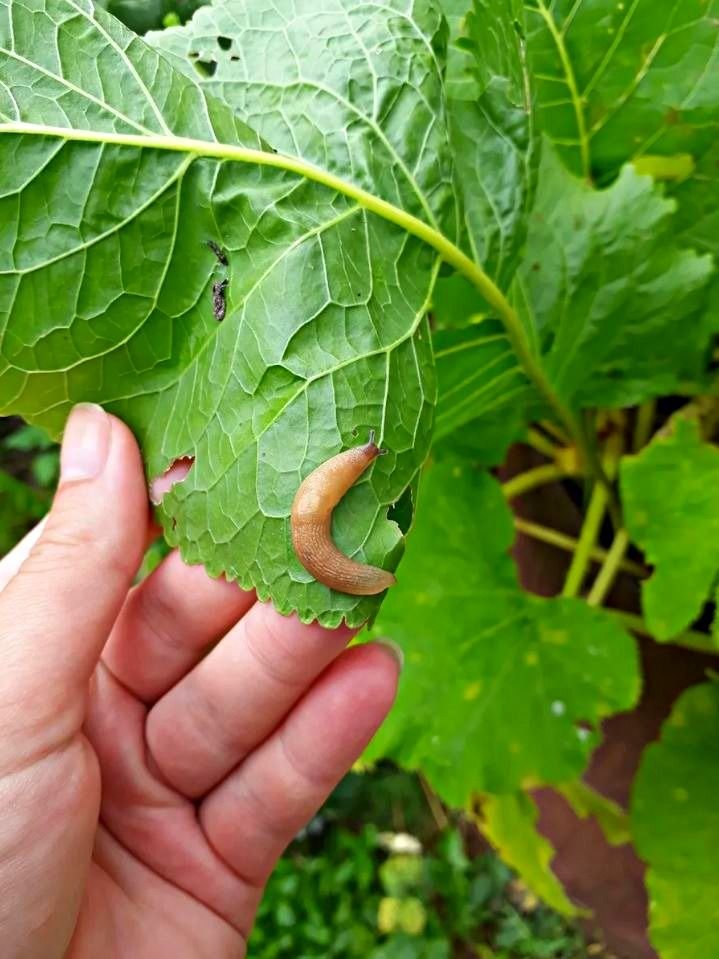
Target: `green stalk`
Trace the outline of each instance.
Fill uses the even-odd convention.
[[[285,170],[334,190],[354,200],[369,211],[393,223],[422,240],[438,252],[443,259],[472,282],[501,319],[511,345],[526,374],[565,427],[583,454],[585,461],[603,483],[602,472],[575,416],[556,394],[539,361],[532,351],[524,328],[518,315],[503,293],[483,269],[437,229],[417,217],[360,187],[334,174],[298,157],[277,152],[172,135],[105,132],[11,121],[0,125],[0,133],[60,138],[66,141],[106,144],[184,153],[200,157],[252,164]]]
[[[647,443],[651,434],[656,412],[656,401],[652,399],[644,403],[638,407],[635,424],[632,445],[633,452],[637,452],[643,448]]]
[[[601,473],[605,480],[599,479],[593,486],[587,511],[580,534],[577,548],[569,568],[562,592],[564,597],[573,597],[579,594],[590,564],[592,550],[596,547],[599,533],[606,509],[613,505],[610,477],[614,476],[621,452],[623,440],[622,434],[617,432],[611,435],[607,442]]]
[[[506,499],[510,500],[543,485],[565,478],[570,475],[566,470],[555,463],[541,465],[521,473],[502,484],[502,491]]]
[[[578,545],[577,539],[551,528],[515,516],[514,523],[517,531],[532,538],[567,552],[574,553]],[[639,578],[647,577],[647,571],[643,566],[628,559],[620,558],[618,562],[618,569]],[[610,553],[600,547],[596,546],[590,552],[590,560],[601,564],[608,560]]]
[[[528,429],[526,442],[536,450],[551,459],[554,459],[558,451],[556,445],[536,428],[531,427]]]
[[[612,586],[621,567],[627,549],[629,545],[629,537],[625,529],[620,529],[616,534],[600,570],[587,598],[587,603],[592,606],[598,606],[602,604]]]
[[[572,559],[564,584],[561,595],[565,597],[574,597],[578,595],[588,569],[592,552],[596,546],[596,542],[608,502],[608,494],[605,486],[596,481],[593,488],[589,504],[578,542],[577,549]]]
[[[709,634],[693,630],[688,630],[668,641],[668,645],[677,645],[697,651],[719,656],[719,646]],[[653,638],[651,631],[643,619],[638,615],[611,608],[605,607],[605,610],[624,626],[634,632],[648,637]]]

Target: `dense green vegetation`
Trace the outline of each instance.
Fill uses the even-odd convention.
[[[641,765],[629,816],[581,784],[606,718],[636,706],[643,679],[634,635],[718,653],[719,494],[718,247],[719,1],[435,0],[306,3],[232,0],[203,5],[184,26],[191,5],[108,3],[137,30],[171,26],[140,39],[88,0],[0,0],[0,408],[58,436],[68,410],[76,400],[100,401],[134,427],[152,476],[180,457],[194,456],[194,467],[157,510],[169,541],[189,560],[230,577],[309,621],[364,623],[405,646],[407,665],[397,708],[370,752],[422,773],[445,803],[477,811],[481,827],[536,893],[568,916],[577,911],[551,870],[552,847],[537,833],[533,786],[557,786],[613,836],[632,841],[648,865],[652,940],[663,959],[706,959],[719,952],[711,905],[719,892],[719,871],[709,852],[719,840],[713,801],[719,766],[710,747],[719,715],[719,690],[713,677],[683,695]],[[311,579],[289,545],[289,514],[294,492],[307,472],[373,428],[388,451],[335,512],[334,536],[346,553],[379,566],[398,568],[399,583],[383,600],[339,594]],[[519,534],[554,546],[568,560],[552,597],[530,595],[510,550]],[[513,509],[521,496],[544,487],[565,504],[565,515],[531,523]],[[526,469],[501,483],[496,472],[517,440],[535,452]],[[40,511],[44,496],[5,480],[13,515]],[[212,314],[212,287],[227,278],[225,321]],[[639,597],[637,604],[615,602],[620,581]],[[208,239],[225,249],[229,265],[218,264]]]

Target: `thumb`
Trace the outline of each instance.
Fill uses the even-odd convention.
[[[30,702],[56,708],[84,690],[140,564],[149,523],[147,490],[139,451],[129,428],[97,406],[82,403],[74,408],[67,423],[62,447],[60,484],[47,521],[37,542],[15,576],[0,595],[0,700],[13,701],[25,710]]]

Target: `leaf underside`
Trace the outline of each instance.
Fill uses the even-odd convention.
[[[387,509],[413,484],[427,450],[436,391],[426,317],[438,256],[415,238],[336,190],[280,169],[160,149],[178,136],[266,151],[289,149],[453,234],[454,207],[446,125],[434,105],[441,103],[442,20],[429,4],[391,3],[392,16],[355,14],[349,0],[327,2],[325,17],[314,16],[311,4],[294,4],[285,18],[274,4],[234,2],[203,11],[233,18],[222,31],[243,48],[243,60],[227,59],[239,77],[229,109],[88,0],[1,0],[0,5],[0,342],[0,409],[46,426],[57,435],[73,402],[99,401],[130,424],[140,441],[150,477],[161,473],[179,457],[194,457],[191,474],[164,497],[160,513],[169,539],[190,563],[203,563],[212,576],[225,575],[308,621],[361,623],[376,609],[378,600],[337,594],[313,580],[294,557],[287,522],[294,494],[304,476],[328,457],[365,439],[371,428],[389,451],[345,498],[335,514],[334,536],[340,548],[359,560],[394,568],[402,549],[402,531],[386,518]],[[228,278],[226,319],[218,324],[212,310],[212,284]],[[63,128],[57,136],[33,136],[12,131],[17,121]],[[272,75],[246,84],[246,61],[261,57]],[[205,243],[210,238],[226,250],[230,266],[223,269]],[[106,143],[114,133],[139,136],[140,147]],[[238,119],[233,110],[259,121],[259,134]],[[318,129],[307,112],[314,101],[325,127]],[[315,83],[320,53],[326,90]],[[88,131],[89,142],[74,142],[78,130]]]

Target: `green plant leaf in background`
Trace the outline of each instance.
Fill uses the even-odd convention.
[[[519,364],[504,331],[498,323],[487,320],[464,329],[441,331],[433,336],[438,385],[438,400],[436,413],[435,438],[439,440],[460,428],[470,420],[499,411],[503,412],[506,431],[511,436],[511,416],[507,415],[507,407],[525,409],[534,392]]]
[[[539,123],[557,145],[567,166],[580,176],[611,177],[627,159],[646,153],[669,155],[680,153],[700,155],[717,136],[719,103],[719,34],[715,26],[719,12],[718,0],[626,0],[594,0],[590,3],[573,0],[527,0],[528,47],[537,91]]]
[[[674,419],[672,432],[658,436],[639,455],[625,458],[621,466],[621,491],[627,528],[632,538],[645,552],[648,560],[655,567],[651,578],[642,585],[642,606],[647,625],[653,636],[659,640],[670,640],[694,621],[709,598],[719,569],[719,448],[702,440],[697,422],[679,416]]]
[[[503,860],[517,870],[528,887],[547,904],[563,915],[570,916],[578,915],[579,911],[568,898],[560,882],[552,871],[551,864],[556,852],[551,843],[537,832],[538,809],[532,799],[524,791],[512,794],[486,797],[482,800],[479,824],[483,833],[501,855]]]
[[[48,498],[12,476],[4,470],[0,470],[0,557],[10,550],[28,530],[33,521],[40,520],[48,508]]]
[[[680,248],[673,238],[675,201],[665,198],[649,177],[641,177],[627,165],[611,187],[597,191],[567,172],[549,143],[544,146],[536,205],[532,215],[526,254],[516,281],[515,292],[519,310],[544,357],[545,368],[554,386],[565,400],[582,405],[618,406],[635,404],[650,396],[666,394],[681,386],[689,369],[699,378],[706,364],[710,332],[699,327],[687,329],[687,317],[701,302],[702,292],[714,270],[711,256]]]
[[[452,805],[465,805],[474,792],[512,793],[526,783],[559,783],[579,776],[598,737],[597,724],[602,717],[634,705],[640,686],[635,642],[602,610],[592,609],[577,599],[540,599],[522,592],[508,551],[513,539],[513,520],[496,480],[460,462],[446,461],[427,470],[420,486],[420,510],[397,587],[389,594],[376,625],[376,633],[398,640],[406,652],[406,664],[396,708],[370,748],[370,757],[389,756],[409,768],[421,768],[441,796]]]
[[[647,881],[650,900],[650,936],[662,959],[708,959],[719,954],[719,926],[716,921],[716,904],[719,897],[719,860],[714,853],[719,846],[719,818],[717,814],[717,796],[719,792],[719,764],[716,760],[719,740],[719,686],[714,681],[690,689],[680,697],[663,727],[660,741],[646,749],[634,786],[632,804],[633,832],[639,853],[649,866]]]
[[[187,19],[200,6],[209,0],[94,0],[96,5],[106,10],[136,32],[141,34],[151,30],[160,28],[165,17],[169,15],[175,15],[181,20]]]
[[[221,88],[277,142],[270,147],[226,108],[114,20],[85,0],[0,0],[0,412],[16,412],[58,434],[70,405],[80,400],[99,401],[130,423],[141,441],[150,476],[163,472],[177,457],[195,457],[189,477],[166,495],[160,511],[168,537],[188,561],[255,588],[285,613],[297,608],[302,618],[361,623],[378,602],[334,593],[312,580],[294,557],[287,526],[291,503],[303,475],[342,448],[358,443],[371,427],[390,451],[336,511],[335,538],[346,552],[379,565],[395,566],[403,542],[400,531],[385,512],[413,482],[427,451],[435,387],[425,315],[438,265],[437,253],[393,222],[367,211],[374,194],[453,233],[455,218],[450,155],[442,105],[443,26],[439,12],[424,0],[387,18],[385,8],[357,13],[350,0],[332,0],[322,17],[309,5],[290,32],[275,4],[236,2],[201,11],[197,17],[230,16],[214,39],[217,57],[242,41],[242,70],[252,67],[252,82]],[[227,272],[227,317],[220,325],[212,314],[211,285]],[[227,249],[229,268],[221,271],[205,242],[210,238]],[[312,81],[300,97],[299,70],[314,78],[321,69],[323,90]],[[273,152],[290,146],[302,155],[299,161]],[[327,178],[340,168],[353,184]]]
[[[450,129],[456,164],[457,188],[463,202],[466,237],[473,256],[504,289],[508,286],[516,269],[526,233],[527,216],[533,197],[537,155],[532,106],[532,82],[528,72],[524,44],[524,15],[521,0],[440,0],[451,29],[447,87]]]

